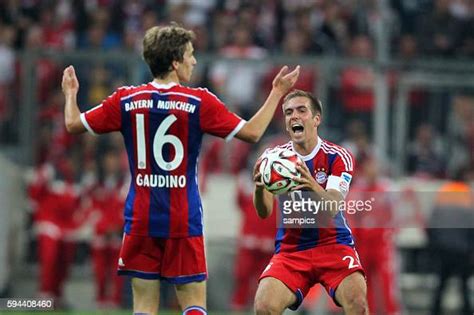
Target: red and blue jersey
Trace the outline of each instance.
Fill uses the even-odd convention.
[[[319,185],[326,189],[334,189],[340,192],[345,199],[349,191],[349,186],[352,179],[354,168],[354,160],[352,156],[346,149],[322,139],[318,137],[318,143],[311,153],[304,157],[294,150],[292,141],[278,147],[289,149],[296,152],[304,162]],[[354,245],[353,236],[342,211],[339,211],[336,215],[327,222],[324,227],[310,228],[288,228],[280,227],[277,232],[275,244],[275,253],[300,251],[319,246],[334,244]],[[282,194],[279,199],[281,209],[285,198]]]
[[[230,140],[244,125],[245,121],[228,110],[220,100],[206,89],[185,87],[174,83],[163,85],[153,82],[137,87],[121,87],[99,105],[81,115],[81,120],[88,131],[94,134],[118,131],[122,133],[127,151],[132,182],[126,200],[124,212],[125,218],[124,232],[128,234],[167,238],[198,236],[202,235],[202,207],[198,189],[197,172],[197,165],[203,134],[207,133]]]

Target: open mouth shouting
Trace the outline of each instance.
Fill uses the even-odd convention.
[[[304,130],[304,126],[300,123],[293,123],[291,126],[291,128],[293,132],[295,135],[299,135],[303,134]]]

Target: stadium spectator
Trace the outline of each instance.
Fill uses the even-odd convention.
[[[374,95],[373,91],[375,75],[372,69],[368,66],[360,64],[347,67],[341,72],[341,94],[343,106],[346,114],[353,118],[357,118],[361,120],[369,127],[371,120],[370,114],[374,107]],[[374,55],[373,45],[371,39],[366,35],[358,35],[351,40],[349,55],[354,58],[358,58],[364,60],[370,60]]]
[[[427,232],[429,245],[438,277],[438,284],[433,295],[430,314],[437,315],[442,314],[442,298],[449,277],[456,276],[461,279],[460,288],[463,304],[459,314],[467,315],[474,313],[470,300],[468,281],[471,274],[474,262],[474,247],[471,241],[474,235],[474,203],[471,189],[468,184],[474,179],[474,173],[471,165],[459,170],[454,180],[447,182],[440,187],[435,198],[435,203],[430,218]]]
[[[474,143],[472,142],[474,138],[473,132],[474,110],[474,97],[466,94],[458,94],[453,97],[450,114],[449,113],[447,124],[447,141],[449,142],[452,149],[457,154],[450,154],[447,158],[447,171],[449,175],[453,175],[458,171],[459,165],[473,165],[473,149]]]
[[[349,42],[349,26],[343,15],[345,13],[340,3],[336,1],[327,1],[324,6],[323,13],[324,19],[315,38],[318,47],[321,47],[322,52],[328,54],[341,54],[347,50]]]
[[[258,93],[258,87],[262,76],[266,68],[262,62],[254,63],[247,62],[243,63],[236,60],[229,61],[219,61],[214,64],[211,70],[211,81],[218,94],[222,96],[225,101],[234,106],[234,110],[247,120],[255,110],[253,107]],[[253,61],[258,61],[263,59],[266,54],[265,50],[255,45],[253,41],[251,30],[247,25],[241,24],[233,27],[233,39],[231,44],[224,47],[220,52],[221,57],[236,59],[247,59]],[[247,92],[242,93],[243,90]]]
[[[303,33],[293,30],[295,31],[288,31],[283,39],[282,48],[283,48],[282,53],[286,56],[294,58],[307,54],[309,50],[309,38]],[[295,84],[295,88],[308,91],[315,91],[317,87],[317,70],[314,68],[309,66],[301,69],[299,81]],[[264,75],[262,81],[262,85],[260,98],[262,98],[271,90],[273,77],[277,74],[281,66],[282,65],[273,65]],[[270,126],[270,132],[275,133],[279,133],[284,122],[282,111],[277,111],[275,117]]]
[[[360,259],[366,273],[368,302],[371,314],[388,315],[396,315],[401,313],[399,278],[398,254],[395,242],[395,230],[396,226],[394,196],[391,190],[389,182],[381,176],[382,170],[375,157],[369,156],[360,163],[358,178],[354,182],[351,193],[348,198],[356,202],[361,201],[366,202],[371,200],[370,211],[361,211],[356,213],[349,218],[355,238]]]
[[[454,56],[456,50],[460,45],[462,41],[461,35],[464,34],[461,32],[462,22],[452,14],[450,10],[450,0],[434,0],[434,9],[428,14],[420,16],[419,25],[417,28],[417,35],[419,46],[422,50],[422,54],[432,56]]]
[[[239,236],[237,242],[236,258],[234,262],[234,288],[231,303],[233,311],[247,311],[254,298],[259,276],[261,274],[271,257],[274,249],[274,237],[276,233],[276,211],[266,220],[262,222],[255,213],[255,209],[253,205],[253,197],[252,172],[251,168],[245,168],[238,174],[237,181],[237,204],[241,213],[241,220]]]
[[[437,137],[431,125],[427,124],[423,124],[417,127],[415,138],[412,143],[409,144],[407,155],[407,170],[409,174],[417,176],[430,178],[437,177],[441,177],[445,176],[444,168],[445,162],[445,158],[442,153],[443,152],[441,143]]]
[[[90,191],[92,217],[95,222],[93,238],[91,242],[92,256],[94,271],[96,291],[96,303],[101,308],[116,307],[121,307],[123,290],[123,279],[117,275],[115,266],[119,258],[120,247],[122,238],[123,220],[122,212],[125,202],[127,185],[120,161],[120,154],[114,150],[109,150],[102,155],[98,181]]]
[[[13,99],[12,91],[15,75],[15,57],[13,45],[16,29],[10,26],[0,26],[0,133],[4,135],[7,131],[3,129],[5,123],[10,119],[13,112],[11,101]],[[4,138],[1,135],[0,138]]]
[[[75,235],[81,223],[83,217],[81,213],[80,192],[77,184],[78,164],[70,154],[57,159],[55,165],[47,163],[42,165],[30,175],[28,179],[29,185],[28,189],[29,197],[33,205],[34,230],[37,237],[38,247],[37,251],[40,271],[39,282],[39,296],[44,297],[54,298],[56,307],[61,308],[67,307],[63,298],[65,282],[68,276],[69,269],[74,259],[75,249]]]

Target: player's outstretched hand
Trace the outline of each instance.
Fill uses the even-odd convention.
[[[78,94],[77,93],[79,89],[79,83],[73,66],[71,65],[66,68],[63,73],[62,84],[62,88],[64,95],[74,94]]]
[[[283,95],[287,93],[294,85],[298,79],[300,72],[300,65],[296,66],[294,70],[288,73],[288,66],[286,66],[282,67],[278,74],[275,77],[272,83],[273,88],[279,90]]]
[[[293,177],[292,180],[296,182],[298,185],[292,188],[291,190],[306,190],[317,191],[317,188],[318,184],[312,176],[310,171],[306,165],[305,163],[298,163],[296,167],[296,168],[301,175],[300,177]]]

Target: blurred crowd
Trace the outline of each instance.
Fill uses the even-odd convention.
[[[219,52],[237,38],[236,30],[243,28],[252,33],[252,44],[261,48],[268,53],[284,53],[285,41],[290,35],[302,37],[304,44],[303,53],[310,54],[321,53],[347,55],[353,39],[359,35],[368,35],[372,40],[375,36],[375,21],[380,18],[380,0],[340,0],[336,1],[322,0],[263,0],[259,1],[237,0],[157,0],[99,0],[87,1],[71,0],[23,1],[5,0],[0,5],[0,24],[2,28],[2,44],[13,49],[26,49],[41,48],[57,50],[86,49],[116,49],[139,50],[142,32],[151,26],[175,21],[194,30],[198,34],[196,49],[200,52]],[[470,0],[435,0],[405,1],[393,0],[388,2],[389,8],[388,25],[383,26],[391,33],[394,53],[406,46],[416,46],[419,54],[435,56],[474,56],[472,35],[474,6]],[[39,36],[42,41],[34,42]]]
[[[0,6],[0,143],[18,142],[19,107],[21,87],[24,83],[20,53],[41,50],[57,52],[96,51],[114,51],[140,53],[142,35],[149,27],[175,21],[196,31],[195,49],[199,53],[210,53],[227,58],[203,65],[198,64],[191,85],[207,86],[243,117],[247,118],[256,110],[271,87],[271,80],[281,65],[265,63],[265,56],[282,55],[294,58],[319,54],[369,60],[373,60],[375,53],[376,22],[381,19],[380,8],[381,1],[372,0],[356,1],[303,0],[299,1],[275,0],[250,1],[238,0],[207,0],[203,1],[177,0],[164,1],[108,0],[85,1],[65,0],[31,1],[1,1]],[[467,0],[436,0],[432,1],[390,1],[384,15],[384,29],[390,36],[392,57],[408,61],[428,56],[437,57],[470,58],[474,56],[474,3]],[[474,136],[472,95],[463,92],[445,96],[447,115],[442,115],[441,121],[426,121],[432,113],[432,95],[419,87],[411,91],[409,99],[411,116],[409,135],[413,142],[410,146],[408,173],[426,172],[442,178],[454,170],[457,165],[472,162],[472,146]],[[332,140],[339,141],[356,136],[347,128],[349,120],[360,120],[365,126],[364,134],[371,135],[372,113],[375,100],[373,88],[376,79],[373,69],[359,63],[336,70],[334,74],[337,87],[329,94],[330,114],[325,120],[325,124],[337,132]],[[64,64],[52,58],[43,57],[37,60],[35,71],[37,85],[36,102],[37,124],[41,128],[36,134],[35,164],[40,164],[50,158],[48,154],[59,154],[75,142],[66,134],[62,124],[62,97],[59,84]],[[128,70],[120,63],[94,62],[75,63],[81,85],[79,100],[83,111],[100,102],[118,86],[130,83]],[[304,67],[297,88],[316,92],[320,81],[324,80],[316,67]],[[392,103],[396,89],[399,68],[387,73]],[[461,152],[455,156],[443,156],[448,142]],[[274,133],[281,131],[281,115],[277,114],[275,122],[269,130]],[[151,79],[144,68],[143,82]]]

